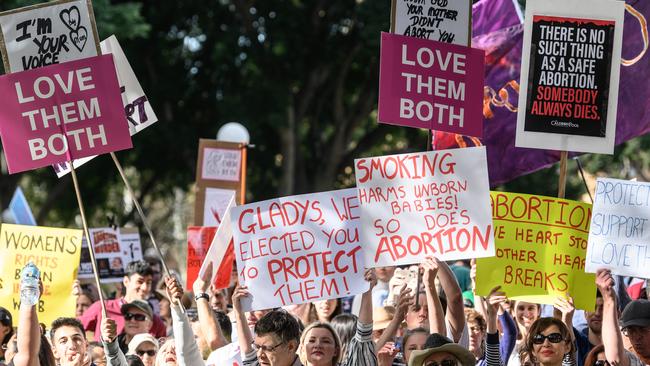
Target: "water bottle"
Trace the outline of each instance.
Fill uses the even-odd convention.
[[[33,262],[29,261],[27,265],[23,269],[21,273],[20,294],[21,304],[28,306],[32,306],[37,304],[40,296],[39,284],[40,272],[39,270]]]

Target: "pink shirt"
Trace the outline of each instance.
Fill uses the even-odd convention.
[[[96,341],[101,341],[101,327],[102,313],[99,301],[95,301],[84,313],[79,319],[83,325],[86,331],[94,331],[94,337]],[[124,317],[121,313],[121,306],[126,303],[123,298],[105,300],[105,305],[108,316],[116,322],[117,328],[117,333],[120,334],[123,330],[125,323]],[[153,324],[149,332],[153,337],[159,338],[167,336],[166,331],[166,326],[160,317],[155,313],[153,316]]]

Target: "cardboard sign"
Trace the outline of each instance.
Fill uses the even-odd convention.
[[[121,282],[125,273],[126,268],[130,262],[143,259],[139,233],[136,228],[124,228],[120,229],[106,228],[90,228],[90,233],[100,278],[104,283]],[[92,270],[89,254],[82,253],[81,267],[84,271],[80,271],[79,278],[92,278]]]
[[[121,253],[121,261],[123,264],[123,271],[126,271],[126,268],[130,262],[143,259],[142,248],[139,232],[137,228],[120,228],[117,234],[117,239],[119,242],[119,246]],[[94,278],[90,255],[85,237],[82,241],[80,264],[77,278],[82,279],[92,279]],[[100,255],[97,261],[99,269],[101,261],[101,268],[110,268],[110,262],[112,258],[118,256],[116,251]],[[118,274],[111,278],[110,269],[107,275],[104,271],[104,279],[109,279],[105,282],[120,282],[123,278]],[[109,232],[114,233],[115,231],[108,228]],[[104,230],[102,229],[93,229],[96,230]]]
[[[391,25],[391,33],[466,46],[470,44],[471,36],[471,18],[472,0],[440,0],[426,1],[392,0]]]
[[[157,117],[154,112],[149,101],[140,84],[115,36],[111,36],[100,43],[102,54],[112,54],[114,61],[122,98],[122,102],[128,123],[130,136],[132,136],[143,130],[157,121]],[[53,166],[57,175],[59,178],[69,173],[70,169],[67,162],[62,162]],[[94,158],[96,156],[92,156],[75,160],[74,167],[77,168]]]
[[[516,142],[516,146],[572,151],[604,153],[613,153],[615,139],[620,60],[625,2],[604,0],[590,1],[537,0],[526,3],[526,11],[521,72],[522,87],[520,91]]]
[[[611,269],[614,274],[644,278],[650,278],[650,233],[645,226],[649,224],[650,216],[650,183],[599,178],[596,183],[596,187],[587,254],[586,271],[595,272],[600,268]]]
[[[368,284],[364,279],[364,264],[359,231],[359,203],[354,189],[335,191],[287,197],[240,206],[233,209],[231,221],[233,230],[234,246],[240,282],[245,284],[252,295],[251,310],[269,309],[287,305],[355,295],[368,290]],[[241,304],[245,307],[250,304]]]
[[[484,64],[484,51],[461,46],[386,33],[381,34],[380,80],[378,122],[383,123],[437,130],[482,137],[482,111]]]
[[[94,57],[7,75],[0,77],[0,93],[5,101],[0,112],[0,132],[10,174],[45,166],[64,161],[128,148],[132,146],[119,95],[119,88],[111,55]]]
[[[73,281],[76,277],[81,246],[82,230],[75,230],[56,228],[2,224],[0,228],[0,295],[0,306],[5,308],[11,312],[15,323],[18,318],[20,299],[20,271],[30,260],[40,269],[43,286],[43,292],[39,302],[36,307],[38,314],[39,321],[49,324],[58,317],[74,317],[75,311],[76,298],[71,293]]]
[[[99,51],[97,45],[99,41],[95,24],[91,0],[63,0],[50,2],[8,11],[0,13],[0,47],[6,72],[15,72],[32,69],[98,55]]]
[[[240,205],[245,202],[246,160],[246,144],[205,139],[199,139],[196,180],[197,188],[196,192],[194,222],[196,226],[217,226],[215,221],[219,221],[214,214],[219,215],[228,201],[226,197],[235,191],[235,203]]]
[[[584,203],[557,198],[504,192],[491,192],[492,212],[494,223],[496,257],[477,259],[477,294],[487,296],[492,288],[498,283],[510,298],[518,299],[524,295],[529,301],[531,296],[536,296],[536,302],[553,304],[556,296],[567,294],[573,298],[576,308],[593,311],[595,303],[596,286],[594,276],[584,272],[587,243],[591,213],[591,205]]]
[[[355,159],[355,170],[359,201],[361,205],[361,241],[364,245],[366,267],[390,266],[420,263],[429,255],[444,260],[474,258],[491,256],[495,254],[492,222],[489,203],[489,189],[485,147],[470,148]]]
[[[234,194],[231,194],[224,208],[222,219],[209,245],[209,248],[204,256],[198,272],[198,276],[204,276],[209,264],[212,263],[212,277],[210,281],[216,289],[220,289],[229,287],[233,263],[235,261],[233,239],[233,232],[231,220],[232,210],[236,206]]]

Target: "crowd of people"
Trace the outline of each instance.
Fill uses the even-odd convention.
[[[245,313],[243,304],[250,295],[247,287],[234,282],[230,289],[216,290],[209,283],[211,268],[186,291],[175,276],[161,277],[161,263],[154,257],[128,264],[120,292],[101,306],[94,289],[75,283],[73,292],[77,298],[76,318],[60,317],[47,326],[40,323],[35,306],[22,305],[15,320],[6,309],[0,308],[0,365],[29,366],[131,366],[263,365],[280,366],[389,366],[394,365],[423,366],[507,366],[530,365],[553,366],[634,366],[650,364],[650,303],[647,299],[648,289],[628,292],[629,279],[612,275],[609,270],[599,270],[596,275],[596,306],[588,311],[575,310],[570,294],[557,297],[553,306],[510,300],[497,284],[486,297],[475,295],[476,264],[459,261],[450,265],[435,258],[428,258],[418,266],[404,268],[388,267],[365,270],[365,280],[369,282],[369,290],[360,295]]]

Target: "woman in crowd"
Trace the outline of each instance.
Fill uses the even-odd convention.
[[[595,346],[587,355],[585,359],[584,366],[610,366],[606,358],[605,352],[604,345],[600,344],[602,345]]]
[[[5,350],[10,339],[14,334],[13,330],[12,317],[9,311],[2,307],[0,307],[0,340],[1,344],[0,353],[0,363],[5,359]]]
[[[311,308],[310,314],[311,321],[318,321],[322,323],[326,323],[330,322],[333,318],[341,313],[341,299],[327,299],[329,300],[315,301],[313,302]]]
[[[299,350],[299,357],[304,366],[337,366],[341,359],[341,342],[336,332],[329,323],[315,322],[305,328],[301,336]]]
[[[517,366],[521,364],[519,357],[524,346],[529,333],[529,330],[534,322],[539,318],[541,309],[539,304],[532,303],[521,301],[512,301],[510,307],[512,315],[516,322],[518,330],[517,339],[515,349],[508,361],[507,366]]]
[[[530,327],[521,352],[520,357],[521,363],[525,365],[554,366],[561,366],[566,357],[570,365],[575,365],[575,358],[571,356],[575,354],[575,346],[572,340],[570,331],[564,323],[559,319],[546,317],[537,319]]]
[[[402,344],[404,363],[408,363],[408,361],[412,352],[418,350],[423,350],[427,338],[429,333],[426,329],[422,328],[415,328],[415,329],[407,331],[402,340]]]

